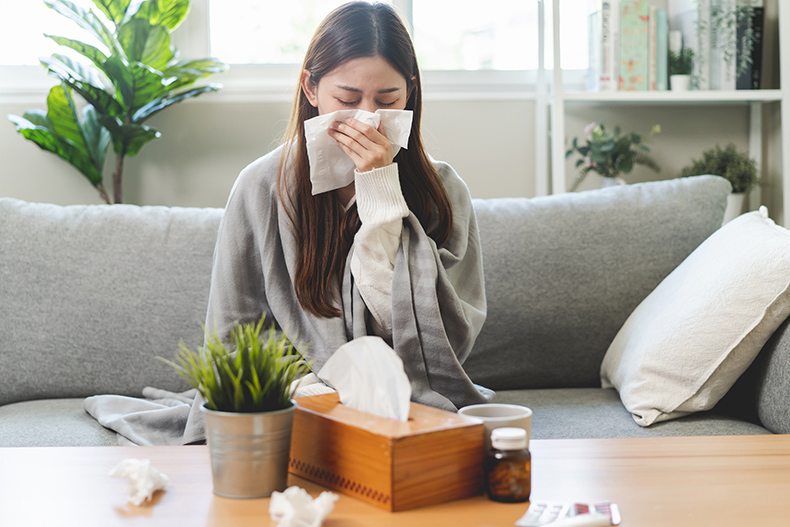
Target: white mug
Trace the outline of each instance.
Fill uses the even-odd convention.
[[[485,440],[484,444],[486,451],[491,448],[491,431],[497,428],[508,427],[522,428],[526,431],[528,445],[530,437],[532,411],[530,408],[518,405],[497,403],[486,403],[484,404],[471,405],[459,409],[458,413],[465,416],[480,419],[484,425],[484,436]]]

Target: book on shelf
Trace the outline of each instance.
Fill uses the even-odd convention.
[[[667,0],[650,0],[649,9],[649,40],[648,44],[649,64],[649,68],[648,89],[652,91],[658,90],[661,91],[667,89],[667,47],[668,29],[666,20]]]
[[[740,90],[753,89],[761,89],[761,76],[763,44],[764,5],[763,0],[746,0],[744,3],[739,2],[739,6],[751,7],[751,12],[741,11],[743,15],[738,18],[737,38],[738,46],[736,56],[738,67],[738,73],[736,81],[736,89]],[[749,27],[751,31],[751,38],[752,44],[746,66],[742,68],[743,55],[748,51],[744,40],[749,37],[748,32]]]
[[[666,8],[659,8],[656,11],[656,71],[655,90],[659,91],[664,91],[668,89],[668,13]]]
[[[587,91],[594,92],[599,91],[602,74],[603,64],[601,60],[601,11],[596,2],[592,2],[592,7],[588,16],[588,49],[589,55],[588,66],[588,70],[586,78],[586,87]]]
[[[601,68],[600,91],[614,91],[618,90],[619,64],[619,0],[602,0],[601,15]]]
[[[619,54],[618,43],[619,26],[618,21],[619,0],[593,0],[588,18],[589,42],[589,65],[586,85],[588,91],[616,91],[618,87],[618,65],[617,58]]]
[[[648,0],[621,0],[619,12],[620,17],[619,74],[618,84],[620,90],[631,91],[642,91],[648,89],[649,71],[649,5]]]

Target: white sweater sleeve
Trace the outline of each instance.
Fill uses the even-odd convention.
[[[387,338],[392,335],[392,279],[395,257],[399,249],[404,218],[408,216],[409,210],[401,190],[397,164],[393,164],[363,173],[355,172],[355,188],[357,205],[361,226],[354,239],[354,249],[351,260],[351,272],[358,287],[361,295],[373,318],[373,328],[377,335]]]

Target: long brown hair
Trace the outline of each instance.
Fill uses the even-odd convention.
[[[420,133],[422,105],[420,76],[412,42],[404,24],[391,6],[379,3],[353,2],[339,7],[327,16],[317,29],[307,50],[302,69],[310,72],[312,82],[317,85],[323,76],[348,61],[356,58],[380,56],[405,77],[410,94],[405,109],[413,111],[413,121],[407,149],[400,150],[395,159],[399,166],[401,188],[408,207],[417,217],[430,237],[440,246],[448,239],[452,225],[452,210],[445,188],[425,152]],[[302,308],[317,316],[328,318],[342,316],[338,305],[338,293],[347,257],[360,223],[355,204],[347,212],[332,192],[312,196],[303,121],[318,115],[318,110],[309,103],[300,85],[297,89],[278,174],[278,194],[288,213],[298,245],[295,290]],[[295,177],[288,177],[286,170]]]

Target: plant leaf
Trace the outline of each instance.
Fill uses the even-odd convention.
[[[104,115],[98,121],[108,129],[112,137],[114,151],[119,155],[132,156],[136,155],[144,145],[151,141],[160,137],[161,133],[157,130],[149,126],[137,124],[129,124],[121,122],[117,117],[108,116]]]
[[[54,53],[51,57],[39,59],[41,63],[47,68],[49,73],[67,84],[81,95],[87,102],[95,107],[100,113],[118,116],[123,114],[123,109],[119,102],[109,93],[105,89],[104,84],[93,71],[68,57]]]
[[[619,168],[620,172],[625,173],[630,173],[633,168],[633,161],[631,157],[625,157],[620,161]]]
[[[96,66],[103,71],[103,62],[107,59],[107,55],[97,48],[88,44],[84,43],[80,41],[63,37],[50,35],[44,35],[58,44],[74,50],[90,60]]]
[[[82,116],[82,131],[86,141],[86,145],[90,151],[91,155],[100,173],[102,173],[109,144],[111,140],[111,135],[107,129],[100,124],[99,120],[101,116],[93,106],[88,105],[83,109]]]
[[[140,5],[134,17],[146,20],[153,25],[158,25],[166,27],[171,31],[177,28],[189,12],[189,0],[144,0]]]
[[[222,62],[215,58],[206,58],[189,61],[183,61],[172,65],[164,70],[163,73],[166,77],[175,77],[176,79],[170,86],[171,90],[179,89],[192,84],[198,79],[207,77],[214,74],[228,71],[229,67],[226,63]]]
[[[132,0],[93,0],[93,2],[117,27],[124,19],[129,6]]]
[[[202,86],[194,89],[179,93],[167,98],[162,98],[154,100],[139,109],[132,117],[132,122],[141,123],[160,111],[171,105],[193,97],[199,96],[204,93],[215,92],[221,90],[221,85],[211,84],[206,86]]]
[[[164,84],[165,80],[161,73],[145,65],[138,62],[126,65],[119,57],[110,57],[105,64],[108,75],[115,85],[123,101],[124,109],[124,115],[133,115],[136,110],[153,99],[157,99],[167,92],[166,86]]]
[[[26,112],[24,117],[9,115],[9,119],[17,126],[17,131],[43,149],[54,153],[72,165],[86,177],[95,188],[101,185],[104,156],[93,156],[101,144],[101,133],[92,131],[85,137],[66,88],[59,85],[52,88],[48,97],[48,112],[45,117],[42,111]],[[89,146],[88,141],[96,138],[97,144]]]
[[[105,45],[111,53],[123,54],[116,41],[112,31],[106,27],[103,23],[92,11],[84,9],[66,0],[45,0],[44,3],[50,8],[67,18],[75,22],[81,27],[89,32]]]
[[[118,31],[118,40],[126,53],[129,63],[140,62],[160,71],[166,68],[168,64],[174,57],[174,53],[171,47],[171,39],[168,30],[161,26],[151,25],[147,20],[136,18],[122,25]]]

